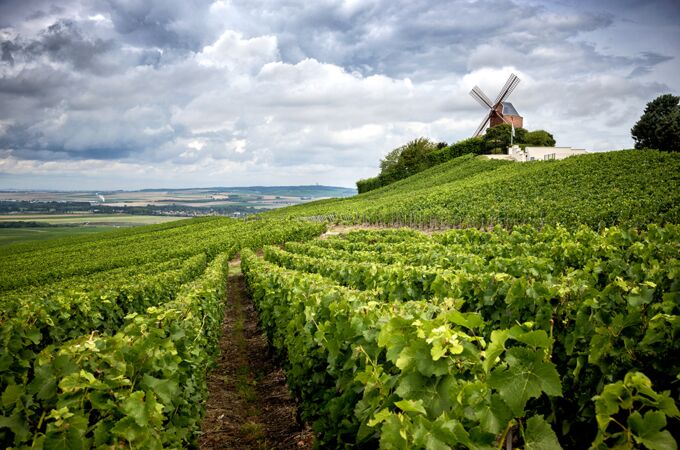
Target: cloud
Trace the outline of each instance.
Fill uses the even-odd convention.
[[[174,184],[269,184],[315,182],[350,185],[357,179],[375,174],[380,156],[420,135],[450,142],[470,136],[484,113],[467,93],[476,84],[493,97],[512,71],[523,80],[510,98],[531,129],[546,128],[563,144],[601,150],[631,146],[629,130],[649,99],[680,86],[677,76],[679,50],[660,45],[679,33],[678,25],[659,18],[666,28],[655,30],[653,9],[602,3],[597,9],[569,2],[552,5],[501,0],[427,2],[328,0],[317,2],[258,0],[179,1],[67,0],[56,6],[46,1],[0,2],[0,171],[5,187],[38,173],[54,181],[81,174],[94,183],[97,175],[125,187],[147,180],[158,187],[167,176]],[[648,47],[610,46],[609,36],[631,21],[629,11],[642,13],[636,31],[648,30]],[[660,9],[671,15],[674,7],[661,1]]]

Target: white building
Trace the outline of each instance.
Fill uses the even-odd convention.
[[[487,155],[490,159],[496,159],[511,160],[521,162],[540,160],[557,160],[564,159],[571,156],[582,155],[588,153],[583,149],[576,149],[569,147],[530,147],[528,146],[523,149],[516,145],[509,147],[507,154]]]

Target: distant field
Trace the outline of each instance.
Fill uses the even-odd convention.
[[[146,225],[150,224],[163,223],[176,220],[185,219],[185,217],[145,215],[119,215],[113,214],[109,215],[103,214],[64,214],[60,215],[38,214],[5,214],[0,216],[0,222],[13,222],[17,221],[40,222],[58,225],[65,224],[109,224],[114,225],[119,224],[123,226]]]
[[[0,246],[21,242],[65,237],[70,236],[77,236],[97,233],[114,230],[118,227],[111,226],[94,226],[90,227],[82,226],[75,227],[71,226],[65,227],[26,228],[0,228]]]
[[[50,227],[34,227],[0,228],[0,246],[19,242],[35,240],[43,240],[60,237],[73,236],[110,231],[122,227],[128,227],[161,223],[185,219],[185,217],[162,216],[126,215],[77,214],[48,215],[43,214],[5,214],[0,216],[0,222],[36,222],[62,226]]]
[[[258,206],[265,205],[269,208],[281,206],[271,202],[277,200],[289,201],[292,205],[302,203],[315,199],[350,196],[356,193],[355,188],[348,188],[325,186],[257,186],[253,187],[224,187],[185,189],[161,189],[134,191],[104,191],[100,192],[86,191],[0,191],[0,201],[36,201],[40,202],[57,201],[82,202],[95,202],[104,206],[144,206],[151,205],[155,206],[172,204],[205,207],[245,204],[245,206]]]

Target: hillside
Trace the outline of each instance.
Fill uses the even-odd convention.
[[[512,163],[468,155],[460,157],[384,187],[353,197],[312,202],[267,213],[268,217],[313,217],[351,223],[382,223],[426,226],[430,225],[487,227],[498,224],[509,227],[524,223],[540,226],[547,224],[561,224],[569,226],[584,224],[596,227],[616,225],[643,226],[648,223],[676,223],[680,221],[680,155],[660,152],[627,150],[614,152],[590,154],[559,161],[540,161],[529,163]]]
[[[195,448],[217,440],[226,447],[298,449],[314,440],[317,448],[497,448],[499,442],[515,442],[515,448],[637,448],[638,442],[660,442],[655,448],[678,448],[678,359],[664,357],[679,353],[680,193],[680,156],[652,151],[625,151],[522,164],[463,156],[390,185],[346,199],[333,199],[272,211],[245,220],[205,217],[76,237],[10,245],[0,249],[0,442],[3,448]],[[361,231],[316,239],[326,228],[325,220],[461,228],[429,234],[410,229]]]

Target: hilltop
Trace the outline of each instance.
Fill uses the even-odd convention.
[[[422,226],[462,226],[485,227],[500,225],[508,227],[526,223],[535,225],[560,224],[571,226],[583,224],[595,227],[618,225],[642,227],[649,223],[676,223],[680,221],[680,155],[655,151],[626,150],[585,155],[558,161],[541,161],[526,163],[491,160],[482,156],[465,155],[386,186],[348,198],[321,200],[265,213],[269,217],[309,217],[345,223],[373,223]]]

